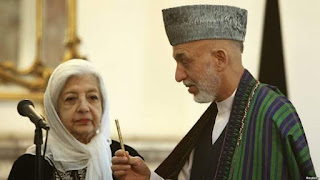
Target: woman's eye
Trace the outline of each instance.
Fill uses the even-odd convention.
[[[92,100],[98,100],[99,99],[97,95],[92,95],[88,97]]]
[[[68,102],[73,101],[77,98],[74,97],[68,97],[64,100]]]

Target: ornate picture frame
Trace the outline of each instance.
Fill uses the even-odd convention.
[[[81,42],[77,35],[76,26],[76,0],[67,0],[69,1],[61,0],[54,1],[46,0],[33,0],[35,6],[34,10],[36,15],[35,20],[36,29],[34,33],[36,34],[35,43],[35,50],[34,57],[30,57],[18,60],[16,59],[18,55],[11,56],[4,60],[0,59],[0,99],[5,100],[30,99],[41,103],[43,99],[43,92],[44,92],[49,78],[54,68],[55,67],[62,62],[74,58],[82,58],[78,52],[78,44]],[[30,3],[30,0],[13,0],[17,3],[11,5],[14,10],[19,12],[8,15],[20,18],[19,11],[23,11],[26,2]],[[32,59],[28,67],[21,68],[19,62]],[[19,24],[22,20],[17,19],[14,23],[17,23],[13,28],[18,32]],[[19,43],[15,43],[17,47],[9,47],[12,49],[19,49]],[[19,33],[17,33],[13,37],[21,38]]]

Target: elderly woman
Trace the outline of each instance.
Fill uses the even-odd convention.
[[[68,179],[105,180],[113,179],[111,167],[111,157],[116,150],[120,149],[119,143],[110,139],[107,95],[102,78],[95,68],[90,62],[83,60],[69,60],[56,68],[50,78],[48,84],[44,97],[44,105],[48,123],[50,127],[48,142],[45,159],[42,164],[44,179]],[[8,179],[35,179],[35,146],[33,145],[27,149],[26,153],[18,158],[15,162],[13,166]],[[139,155],[135,150],[126,145],[126,149],[131,154]]]

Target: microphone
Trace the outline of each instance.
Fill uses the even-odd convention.
[[[17,108],[18,112],[21,116],[29,117],[29,118],[36,126],[36,127],[40,126],[38,127],[48,130],[49,128],[49,127],[45,121],[44,122],[44,117],[37,112],[34,107],[34,104],[29,100],[21,100],[18,104]]]

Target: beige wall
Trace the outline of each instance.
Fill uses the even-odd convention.
[[[117,1],[106,0],[102,1],[79,1],[78,7],[79,13],[78,19],[79,35],[82,40],[80,52],[95,64],[102,73],[108,90],[110,105],[110,114],[112,133],[115,138],[116,130],[113,120],[119,118],[125,140],[135,138],[168,138],[179,139],[185,134],[201,115],[208,105],[195,103],[185,87],[174,81],[175,63],[171,55],[171,47],[168,42],[164,29],[161,14],[161,9],[175,5],[192,2],[193,1],[171,1],[167,0],[155,1],[146,0],[126,1]],[[296,107],[301,118],[306,132],[314,163],[317,173],[320,174],[320,155],[315,152],[320,152],[320,146],[317,139],[320,135],[320,123],[317,115],[320,99],[320,83],[316,80],[320,75],[320,62],[317,55],[320,38],[319,34],[320,30],[319,12],[320,2],[316,0],[310,0],[307,4],[296,0],[290,1],[280,0],[285,62],[288,80],[288,88],[290,99]],[[215,2],[225,4],[236,5],[249,10],[249,15],[243,60],[244,65],[257,77],[259,62],[265,1],[241,0],[243,1],[232,0],[224,1],[220,0]],[[1,100],[0,105],[2,117],[0,121],[0,134],[14,134],[23,132],[33,134],[33,125],[26,120],[18,116],[16,112],[16,102],[5,102]]]
[[[161,9],[175,5],[181,5],[194,2],[212,3],[212,1],[159,1],[138,0],[134,1],[105,1],[98,4],[93,4],[89,2],[83,2],[79,3],[81,24],[79,24],[81,37],[83,40],[82,51],[97,64],[103,72],[109,91],[111,119],[119,118],[126,137],[141,136],[154,137],[164,136],[182,137],[196,121],[208,105],[202,105],[195,103],[183,85],[176,83],[174,79],[175,63],[171,55],[171,47],[168,42],[164,29],[161,14]],[[316,9],[320,8],[320,2],[316,0],[306,3],[299,1],[288,1],[280,0],[284,53],[288,82],[288,93],[301,118],[306,132],[314,163],[319,175],[320,173],[320,156],[316,152],[320,151],[320,146],[317,140],[320,136],[320,123],[317,115],[320,99],[320,84],[315,77],[320,77],[320,60],[317,55],[320,39],[320,21],[316,20],[320,17],[320,12]],[[215,3],[236,5],[248,10],[249,14],[243,61],[244,65],[257,77],[258,73],[264,13],[265,1],[241,0],[219,0]],[[112,122],[111,127],[115,130]]]

